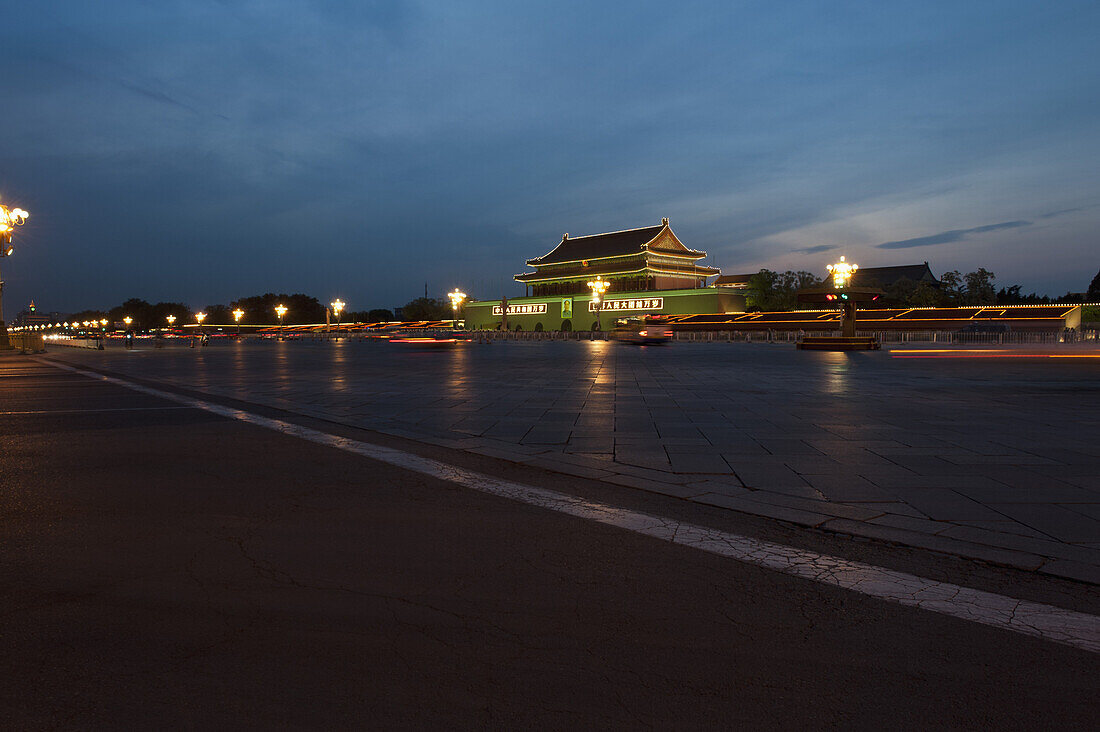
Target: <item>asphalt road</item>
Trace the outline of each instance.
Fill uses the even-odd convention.
[[[731,727],[1092,728],[1097,718],[1098,655],[860,595],[486,494],[26,360],[0,359],[0,586],[4,595],[0,696],[6,727],[470,727]],[[651,512],[665,505],[651,496]]]

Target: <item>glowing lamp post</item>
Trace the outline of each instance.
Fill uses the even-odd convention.
[[[452,306],[454,322],[453,323],[453,328],[457,327],[458,319],[458,311],[467,296],[468,295],[457,288],[448,294]]]
[[[238,342],[240,339],[240,322],[245,312],[239,308],[231,312],[237,325],[237,336]]]
[[[9,209],[5,206],[0,205],[0,258],[13,254],[12,239],[15,227],[23,225],[29,216],[28,212],[20,208]],[[2,276],[0,276],[0,347],[7,347],[8,343],[4,322],[2,304],[2,297],[3,285]]]
[[[173,326],[176,319],[176,316],[172,315],[168,315],[166,318],[170,328],[171,327]]]
[[[333,312],[337,319],[338,331],[337,329],[336,339],[339,340],[339,331],[341,319],[341,314],[346,304],[338,298],[330,304]]]
[[[275,307],[275,311],[278,317],[279,324],[280,330],[280,340],[283,337],[281,331],[282,329],[283,319],[288,309],[284,305],[280,304]]]
[[[202,324],[206,316],[206,312],[199,312],[194,315],[198,325],[197,329],[198,335],[201,339],[202,333]]]
[[[877,301],[884,293],[879,288],[863,284],[852,285],[852,278],[858,270],[858,265],[846,261],[842,255],[837,263],[826,265],[832,279],[821,285],[802,288],[797,293],[798,303],[818,303],[841,308],[841,333],[840,337],[828,336],[803,336],[797,347],[803,350],[825,350],[838,351],[879,349],[880,345],[874,337],[856,337],[857,304]]]
[[[127,328],[129,328],[133,321],[133,319],[129,316],[123,317],[123,321]]]
[[[834,288],[838,289],[842,289],[848,286],[852,276],[858,269],[858,265],[853,263],[849,263],[845,261],[845,257],[841,256],[838,263],[827,265],[827,269],[832,275]]]
[[[595,308],[596,314],[596,322],[597,330],[601,330],[600,315],[602,308],[601,301],[603,295],[610,286],[610,283],[598,276],[595,280],[587,282],[587,285],[592,294],[592,304]]]

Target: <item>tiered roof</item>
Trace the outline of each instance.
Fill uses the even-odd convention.
[[[610,274],[641,271],[647,269],[660,269],[660,265],[649,266],[651,260],[657,257],[672,257],[672,262],[666,259],[663,266],[687,275],[707,276],[717,274],[721,270],[695,264],[696,260],[706,257],[706,252],[689,249],[672,232],[666,217],[661,225],[575,237],[564,234],[560,243],[547,254],[527,261],[536,271],[516,275],[515,279],[522,282],[583,275]]]

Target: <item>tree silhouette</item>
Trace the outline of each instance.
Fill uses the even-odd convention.
[[[1088,301],[1093,302],[1100,301],[1100,270],[1098,272],[1091,282],[1086,293]]]

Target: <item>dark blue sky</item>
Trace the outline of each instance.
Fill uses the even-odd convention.
[[[0,121],[0,198],[32,212],[3,266],[10,314],[32,297],[46,310],[109,306],[127,297],[182,300],[196,307],[266,291],[304,291],[326,300],[339,295],[354,309],[399,305],[429,289],[437,297],[456,285],[481,298],[523,291],[510,277],[569,233],[576,235],[649,225],[668,215],[681,239],[728,273],[791,268],[819,271],[839,253],[865,266],[930,261],[934,271],[988,267],[1002,283],[1053,293],[1084,290],[1100,265],[1100,98],[1100,5],[1094,2],[426,2],[314,0],[117,0],[109,4],[52,0],[48,3],[4,3],[0,47],[6,101]]]

